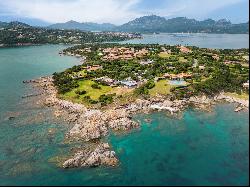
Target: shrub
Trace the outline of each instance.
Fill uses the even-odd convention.
[[[99,102],[103,105],[111,104],[113,101],[113,97],[117,94],[109,94],[107,95],[101,95],[99,98]]]
[[[149,94],[149,90],[144,86],[142,86],[136,89],[135,90],[135,94],[140,95],[145,95]]]
[[[83,91],[79,90],[78,90],[76,90],[75,93],[79,95],[84,95],[88,92],[84,90]]]
[[[155,85],[154,81],[150,80],[145,84],[145,86],[147,89],[151,89],[155,87]]]
[[[89,102],[91,104],[97,104],[98,102],[98,101],[90,99]]]
[[[97,84],[93,84],[91,87],[94,89],[101,89],[101,87]]]
[[[57,88],[59,94],[64,94],[70,91],[75,88],[79,87],[79,84],[73,79],[68,74],[64,73],[54,73],[53,76],[53,82]]]
[[[149,93],[149,89],[151,89],[155,87],[155,85],[154,81],[151,80],[149,81],[145,84],[135,90],[135,94],[140,95],[148,95]]]
[[[91,97],[90,96],[86,96],[85,95],[84,100],[88,100],[87,101],[91,99]]]

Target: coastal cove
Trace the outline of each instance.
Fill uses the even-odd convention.
[[[53,45],[45,45],[43,46],[33,46],[21,48],[13,48],[0,49],[0,83],[1,109],[0,122],[2,129],[0,138],[4,140],[0,148],[0,185],[14,185],[18,184],[39,185],[125,185],[197,185],[201,183],[209,185],[244,185],[249,183],[248,173],[249,157],[249,120],[248,111],[244,110],[239,113],[234,112],[236,105],[225,103],[217,104],[210,113],[190,108],[186,109],[179,117],[171,116],[164,112],[145,114],[136,114],[132,119],[139,121],[141,128],[133,130],[129,133],[112,134],[104,139],[114,150],[119,160],[119,165],[113,168],[105,167],[86,169],[74,169],[64,170],[56,166],[56,159],[63,155],[68,156],[71,145],[64,142],[64,137],[72,127],[60,119],[55,119],[52,108],[38,106],[36,98],[21,98],[26,95],[39,93],[28,84],[23,84],[22,81],[50,75],[56,71],[60,72],[69,67],[79,64],[80,60],[73,57],[59,56],[58,52],[69,46]],[[207,169],[200,172],[200,166]],[[249,41],[245,37],[243,41]],[[248,47],[244,43],[242,47]]]

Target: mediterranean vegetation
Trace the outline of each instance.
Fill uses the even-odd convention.
[[[11,46],[33,45],[42,44],[74,44],[98,42],[115,42],[122,41],[135,38],[141,38],[140,34],[132,33],[110,32],[86,32],[78,30],[68,30],[52,29],[37,27],[33,27],[23,23],[19,22],[10,22],[12,23],[0,24],[0,47]]]
[[[249,53],[248,49],[240,49],[234,50],[222,49],[218,50],[194,47],[175,46],[152,44],[128,44],[106,43],[89,44],[79,45],[63,50],[61,54],[81,57],[85,59],[82,65],[72,67],[61,73],[54,73],[53,78],[60,97],[79,103],[83,103],[90,107],[105,106],[115,103],[124,103],[129,102],[134,99],[139,98],[162,96],[168,97],[171,99],[183,99],[198,95],[204,94],[208,96],[213,96],[223,91],[229,94],[235,94],[242,97],[248,97],[249,91]]]

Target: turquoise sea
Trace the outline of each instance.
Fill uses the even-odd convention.
[[[103,168],[63,170],[56,166],[50,159],[69,153],[70,146],[63,143],[64,135],[70,127],[62,121],[54,120],[50,109],[37,106],[35,100],[31,102],[27,99],[21,97],[34,91],[30,85],[25,84],[21,81],[48,75],[79,63],[79,59],[59,56],[58,52],[67,46],[50,45],[0,49],[0,137],[1,141],[0,148],[0,185],[132,185],[249,185],[249,117],[247,112],[235,113],[233,105],[227,104],[217,105],[212,113],[197,111],[191,108],[185,111],[181,118],[171,117],[164,113],[142,114],[134,116],[135,120],[139,120],[142,124],[141,129],[128,133],[117,135],[112,134],[107,139],[115,150],[120,161],[119,168]],[[144,121],[151,118],[150,123]]]

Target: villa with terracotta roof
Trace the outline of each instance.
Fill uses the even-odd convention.
[[[180,46],[178,47],[182,53],[191,53],[193,51],[188,48],[184,46]]]

